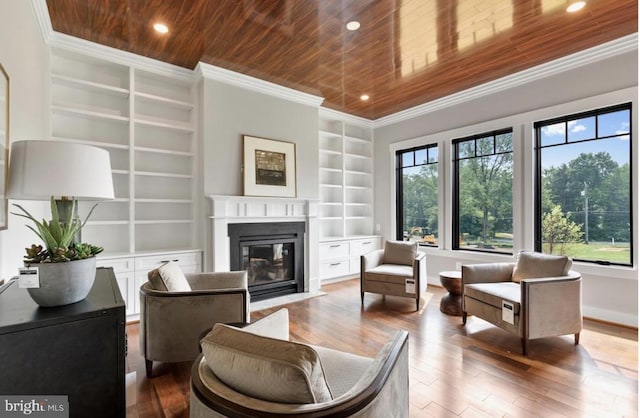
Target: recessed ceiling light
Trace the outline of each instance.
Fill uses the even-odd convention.
[[[567,7],[566,11],[571,13],[576,12],[580,10],[585,7],[586,3],[585,1],[579,1],[572,3]]]
[[[165,34],[168,33],[169,29],[168,28],[165,24],[159,23],[155,23],[153,26],[154,30],[158,32],[159,33]]]
[[[351,21],[346,24],[346,28],[351,31],[354,31],[359,29],[360,27],[360,23],[357,21]]]
[[[366,101],[369,100],[370,96],[366,94],[362,94],[360,97],[360,98],[362,101]]]

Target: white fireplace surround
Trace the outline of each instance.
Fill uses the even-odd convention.
[[[320,289],[319,270],[319,236],[317,214],[318,216],[318,200],[294,198],[258,197],[219,195],[209,195],[208,197],[211,201],[210,217],[211,223],[211,239],[210,244],[212,265],[209,271],[230,271],[230,242],[228,234],[228,225],[236,223],[266,223],[289,222],[305,222],[304,292],[314,291]]]

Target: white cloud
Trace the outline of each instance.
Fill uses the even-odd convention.
[[[620,134],[624,134],[629,132],[630,124],[629,122],[623,122],[620,127],[615,133],[618,135]]]
[[[570,126],[572,134],[573,133],[582,132],[582,131],[586,131],[588,129],[583,125],[579,124],[572,127]],[[571,126],[571,123],[570,124]]]
[[[544,135],[549,136],[564,135],[565,133],[565,127],[564,123],[560,123],[556,124],[543,127],[542,131]]]

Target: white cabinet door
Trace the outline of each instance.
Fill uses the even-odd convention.
[[[126,305],[126,315],[132,315],[136,313],[135,308],[135,297],[138,295],[134,288],[134,272],[122,272],[120,273],[115,273],[116,279],[121,292],[122,296],[125,301]]]
[[[134,295],[135,293],[134,302],[134,314],[140,314],[140,303],[139,290],[142,285],[147,281],[147,272],[136,272],[134,282]]]
[[[126,305],[126,315],[130,315],[135,314],[133,282],[134,282],[134,257],[116,257],[114,258],[97,258],[96,263],[97,267],[108,267],[113,268],[119,287],[121,294]]]

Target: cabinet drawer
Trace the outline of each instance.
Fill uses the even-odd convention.
[[[350,257],[358,257],[369,252],[379,249],[379,238],[370,238],[366,239],[355,240],[350,242]]]
[[[113,267],[114,273],[134,271],[134,258],[124,258],[110,259],[96,259],[96,267]]]
[[[330,260],[342,258],[345,258],[349,256],[349,242],[332,242],[330,243],[324,243],[320,244],[320,248],[319,252],[320,260]]]
[[[195,265],[197,266],[201,264],[201,255],[198,251],[193,253],[187,253],[167,254],[156,256],[148,256],[136,257],[135,262],[135,268],[136,272],[143,271],[149,271],[154,269],[169,261],[175,261],[181,266],[191,266]]]
[[[349,273],[349,260],[341,260],[343,261],[327,262],[322,262],[320,265],[320,278],[323,279],[338,277],[350,274]]]

